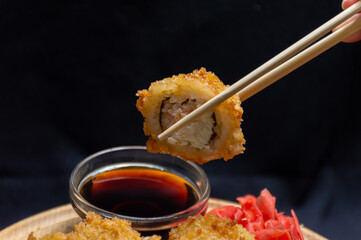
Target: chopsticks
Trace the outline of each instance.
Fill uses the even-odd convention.
[[[176,131],[194,119],[200,116],[207,111],[217,106],[232,96],[238,93],[241,101],[244,101],[263,89],[270,85],[291,72],[337,44],[360,29],[361,29],[361,18],[355,19],[340,29],[324,38],[310,47],[309,46],[325,35],[334,28],[361,10],[361,1],[359,1],[324,24],[264,64],[235,83],[224,91],[217,95],[183,118],[170,127],[158,136],[159,140],[164,140]]]

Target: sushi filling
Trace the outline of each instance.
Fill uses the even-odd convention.
[[[205,149],[209,149],[211,141],[216,135],[214,130],[216,124],[216,120],[213,112],[207,112],[200,117],[176,132],[172,136],[167,139],[168,143],[175,145],[189,146],[200,150]],[[193,99],[188,99],[182,102],[177,101],[177,99],[171,98],[166,98],[162,103],[161,107],[160,116],[160,125],[163,131],[188,114],[200,106],[202,104]]]

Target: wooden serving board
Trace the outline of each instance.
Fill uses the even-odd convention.
[[[72,231],[75,224],[79,223],[81,219],[75,212],[70,204],[66,204],[40,213],[20,221],[6,228],[0,232],[0,240],[27,240],[30,233],[33,232],[35,237],[40,237],[46,234],[57,232],[62,232],[66,233]],[[239,206],[237,203],[220,199],[211,198],[209,202],[209,211],[217,207],[233,205],[235,206]],[[326,238],[318,234],[303,226],[300,227],[303,233],[305,240],[327,240]]]

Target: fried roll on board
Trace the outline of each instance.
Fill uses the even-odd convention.
[[[202,164],[211,160],[222,158],[225,160],[231,159],[236,155],[242,153],[244,149],[245,140],[240,126],[242,119],[243,110],[240,105],[239,97],[236,95],[230,98],[212,110],[204,114],[176,132],[164,141],[160,141],[157,136],[176,122],[227,88],[218,78],[213,72],[207,72],[204,67],[199,70],[195,70],[189,74],[181,74],[152,83],[148,90],[144,90],[138,91],[137,96],[139,96],[136,106],[145,119],[144,126],[144,133],[149,136],[147,143],[147,149],[151,152],[158,152],[168,154],[192,161]]]
[[[255,236],[247,231],[241,224],[237,224],[237,222],[233,221],[228,218],[219,218],[212,214],[208,214],[205,216],[201,216],[201,215],[189,217],[185,222],[181,223],[175,228],[171,229],[169,236],[169,240],[197,240],[201,239],[214,240],[255,240]]]
[[[89,212],[86,218],[80,223],[74,226],[74,230],[69,233],[65,233],[57,232],[50,234],[44,236],[39,238],[35,237],[33,233],[28,236],[28,240],[105,240],[103,239],[110,240],[161,240],[161,237],[156,235],[147,238],[141,237],[141,234],[135,230],[131,228],[131,222],[126,220],[117,218],[109,219],[104,218],[97,214],[93,212]]]

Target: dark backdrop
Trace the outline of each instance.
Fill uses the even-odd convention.
[[[264,0],[144,1],[4,1],[0,1],[0,81],[0,229],[33,214],[68,202],[68,178],[72,169],[82,158],[99,150],[120,145],[145,145],[146,139],[142,130],[142,118],[135,106],[137,90],[145,88],[153,81],[202,67],[214,72],[227,84],[233,83],[341,11],[341,0],[268,1]],[[304,225],[331,239],[351,239],[361,235],[361,192],[361,116],[360,112],[361,70],[361,45],[342,43],[302,67],[243,103],[244,119],[242,126],[247,141],[245,153],[227,162],[216,161],[203,165],[211,180],[213,197],[235,200],[237,196],[249,193],[257,195],[264,188],[268,188],[277,198],[277,208],[288,213],[292,207]]]

